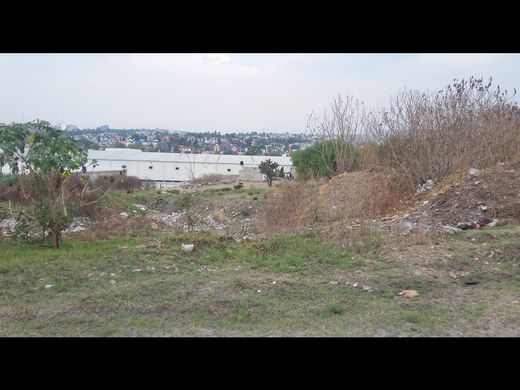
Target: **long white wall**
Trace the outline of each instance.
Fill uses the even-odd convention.
[[[197,162],[175,161],[144,161],[134,160],[130,157],[125,159],[123,158],[115,158],[107,154],[106,159],[98,153],[95,158],[98,164],[105,168],[109,167],[115,170],[126,170],[127,175],[131,176],[135,176],[142,180],[163,181],[188,181],[208,174],[239,175],[240,170],[245,166],[254,166],[250,164],[244,165],[240,165],[240,161],[234,162]],[[288,164],[282,164],[286,173],[292,171],[292,165]],[[269,156],[258,156],[265,159]],[[89,163],[93,159],[89,158]]]

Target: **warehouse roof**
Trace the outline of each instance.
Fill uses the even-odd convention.
[[[135,149],[108,149],[103,151],[99,150],[88,150],[88,158],[99,160],[115,160],[157,162],[203,163],[218,164],[240,164],[240,161],[243,161],[243,165],[257,165],[268,158],[280,165],[288,166],[292,165],[291,157],[269,156],[230,155],[204,154],[172,153],[145,152]]]

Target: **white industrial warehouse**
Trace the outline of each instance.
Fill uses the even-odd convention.
[[[250,180],[263,180],[257,168],[259,164],[266,159],[276,162],[283,168],[286,174],[292,173],[291,157],[268,156],[228,155],[145,152],[135,149],[110,149],[104,150],[88,150],[89,166],[94,159],[97,163],[95,167],[90,166],[89,171],[93,173],[100,171],[125,171],[128,176],[135,176],[142,180],[160,182],[184,182],[210,174],[233,175],[246,177]]]

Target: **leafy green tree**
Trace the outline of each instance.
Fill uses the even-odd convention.
[[[304,180],[312,178],[317,179],[325,177],[330,178],[338,172],[338,156],[341,161],[349,161],[349,166],[353,169],[357,168],[358,164],[358,152],[353,145],[346,144],[339,146],[337,144],[342,141],[334,140],[325,140],[317,143],[307,148],[299,150],[293,152],[292,161],[295,167],[297,175]]]
[[[73,172],[82,168],[87,162],[87,152],[73,139],[44,121],[34,121],[25,124],[15,123],[8,125],[0,124],[0,166],[8,165],[13,176],[27,175],[31,178],[32,190],[23,187],[24,180],[18,180],[19,188],[22,198],[28,200],[32,208],[32,218],[38,221],[44,232],[50,232],[55,248],[59,247],[61,232],[69,226],[72,221],[74,211],[70,200],[72,193],[84,189],[80,184],[74,189],[67,185],[68,180],[73,176]]]
[[[304,179],[329,177],[330,178],[335,170],[335,159],[334,150],[331,144],[331,141],[322,141],[310,147],[292,152],[292,161],[297,173],[298,177]]]
[[[279,164],[269,159],[267,159],[259,164],[259,169],[262,174],[266,177],[268,185],[270,188],[272,186],[272,182],[275,177],[279,177],[280,176],[280,172],[278,168]]]

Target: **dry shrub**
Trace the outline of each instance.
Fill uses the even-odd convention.
[[[341,226],[356,218],[363,220],[377,218],[391,213],[395,214],[413,199],[414,195],[409,189],[406,181],[395,171],[379,167],[368,171],[358,172],[348,172],[336,176],[327,182],[311,181],[302,182],[298,181],[286,183],[279,191],[273,191],[269,193],[268,204],[262,208],[262,215],[260,219],[263,232],[271,232],[295,229],[322,224],[340,223]]]
[[[17,177],[14,177],[7,183],[0,184],[0,201],[24,202],[25,204],[26,199],[31,198],[38,199],[38,191],[34,188],[31,180],[31,176],[27,175],[21,175]],[[24,192],[25,194],[25,199],[24,196]]]
[[[216,221],[220,223],[225,224],[229,222],[228,218],[226,217],[223,209],[214,209],[211,214],[212,218]]]
[[[491,80],[487,84],[481,79],[470,78],[469,80],[457,81],[436,93],[405,90],[393,98],[386,109],[371,114],[370,128],[373,136],[379,145],[379,157],[382,164],[396,169],[407,179],[412,190],[429,179],[441,179],[459,170],[466,170],[471,167],[482,168],[492,165],[499,161],[509,161],[520,156],[520,111],[506,91],[491,88]]]
[[[343,248],[347,251],[363,254],[376,253],[380,251],[384,243],[384,239],[381,230],[377,229],[376,227],[366,223],[352,225],[348,224],[342,224],[335,226],[331,226],[324,231],[330,240],[335,241],[339,240],[343,242]]]
[[[142,182],[136,177],[115,175],[93,176],[73,175],[66,180],[64,184],[69,191],[74,191],[81,192],[86,185],[88,187],[85,193],[89,202],[96,200],[95,195],[100,192],[105,192],[110,189],[127,189],[140,188]],[[21,175],[12,179],[12,183],[0,183],[0,201],[7,201],[9,200],[17,202],[22,200],[23,196],[21,189],[23,189],[23,192],[32,199],[39,200],[38,191],[35,187],[31,175]]]
[[[230,176],[231,175],[213,174],[207,174],[197,178],[196,178],[190,181],[190,183],[197,185],[218,184],[229,184],[235,182],[237,177],[236,175]]]
[[[402,247],[408,247],[412,245],[427,245],[431,246],[438,242],[440,237],[447,234],[440,232],[433,229],[415,228],[409,232],[405,234],[401,233],[389,233],[393,235],[393,244]]]
[[[260,232],[271,234],[271,233],[282,232],[298,226],[297,219],[297,213],[307,199],[313,195],[319,188],[319,182],[312,180],[304,182],[296,180],[283,183],[279,188],[267,190],[264,196],[266,199],[265,205],[259,211],[256,222],[257,228]]]
[[[373,142],[367,142],[359,147],[358,150],[359,166],[360,170],[374,169],[380,166],[379,149],[377,144]]]

